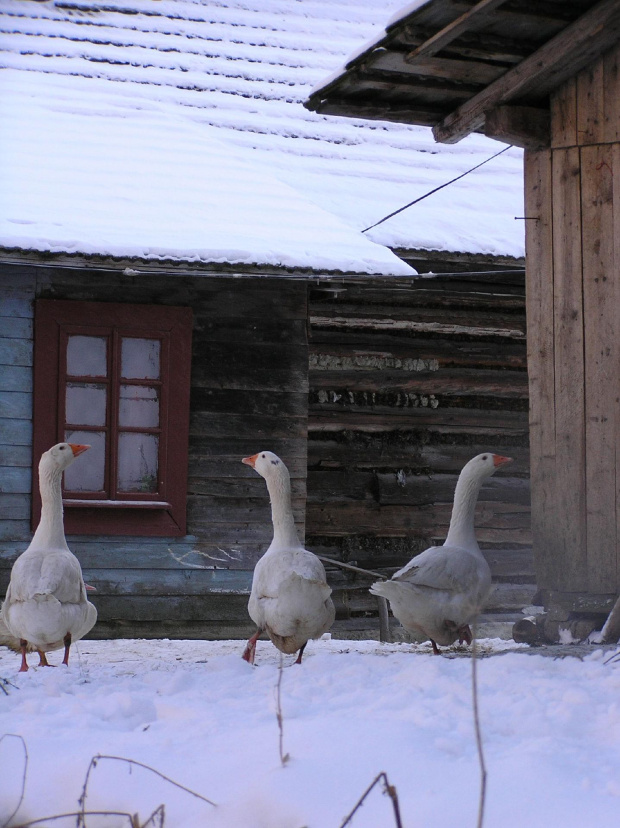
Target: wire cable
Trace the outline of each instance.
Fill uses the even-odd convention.
[[[366,232],[383,223],[392,217],[396,215],[428,197],[433,194],[457,181],[484,165],[508,150],[512,148],[512,145],[508,145],[501,150],[460,175],[428,192],[423,195],[391,213],[360,232]]]

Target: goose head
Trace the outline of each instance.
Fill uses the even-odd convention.
[[[262,476],[267,479],[273,476],[275,472],[281,473],[287,469],[283,461],[277,455],[270,451],[261,451],[254,455],[242,459],[243,463],[250,466]]]
[[[493,452],[485,452],[474,457],[464,466],[463,471],[466,475],[475,478],[483,479],[490,476],[500,467],[508,463],[512,462],[512,458],[492,453]]]
[[[75,459],[79,455],[91,447],[89,445],[75,444],[64,442],[55,445],[42,454],[38,469],[47,471],[49,473],[62,473]]]

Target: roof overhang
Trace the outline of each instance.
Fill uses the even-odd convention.
[[[549,145],[549,94],[620,41],[620,1],[612,0],[430,0],[388,24],[384,36],[358,53],[343,70],[313,92],[304,106],[319,113],[431,126],[437,142],[454,143],[472,132],[482,132],[488,136],[523,148],[538,149]]]

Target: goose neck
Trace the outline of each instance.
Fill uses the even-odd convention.
[[[39,481],[42,505],[40,521],[33,538],[31,545],[40,548],[67,548],[64,530],[61,485],[62,471],[39,466]]]
[[[449,545],[458,546],[474,550],[479,550],[474,528],[475,510],[482,481],[481,477],[461,474],[456,485],[453,507],[448,534],[445,543]]]
[[[292,507],[290,480],[287,473],[286,477],[281,475],[271,477],[267,481],[267,486],[270,497],[271,505],[273,528],[274,533],[272,546],[278,548],[295,548],[299,546],[299,541],[295,525]]]

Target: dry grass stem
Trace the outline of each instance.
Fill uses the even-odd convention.
[[[474,718],[474,723],[476,739],[481,775],[479,800],[477,828],[482,828],[484,820],[484,813],[486,798],[486,791],[487,775],[480,724],[478,700],[477,669],[478,656],[477,651],[477,641],[476,630],[474,627],[472,642],[472,702]]]
[[[351,823],[353,817],[362,805],[367,797],[380,780],[384,785],[383,793],[389,796],[392,803],[396,828],[403,828],[401,818],[397,792],[395,786],[390,784],[385,772],[380,772],[366,790],[358,801],[353,809],[345,819],[339,828],[345,828],[345,826]]]
[[[87,791],[91,772],[96,768],[99,761],[108,760],[127,763],[131,767],[140,767],[153,773],[165,781],[193,796],[215,807],[216,803],[173,780],[150,766],[135,760],[114,756],[98,754],[91,759],[88,767],[81,795],[78,801],[81,810],[77,815],[77,820],[76,824],[77,828],[86,828],[86,822],[85,817],[87,813],[85,809],[86,805]],[[160,824],[163,825],[163,814],[164,806],[160,805],[153,813],[145,825],[154,820],[154,817],[161,811],[161,820]]]
[[[10,825],[10,824],[19,811],[23,802],[25,794],[27,773],[29,757],[25,741],[20,734],[7,733],[0,737],[0,744],[4,739],[13,738],[18,739],[22,744],[24,755],[24,762],[20,795],[17,805],[13,811],[3,824],[3,828]]]
[[[288,753],[284,754],[283,741],[284,734],[283,727],[283,718],[281,702],[281,688],[283,673],[283,656],[280,652],[279,670],[278,673],[278,680],[276,686],[276,714],[279,731],[279,752],[281,764],[284,767],[291,757]]]

